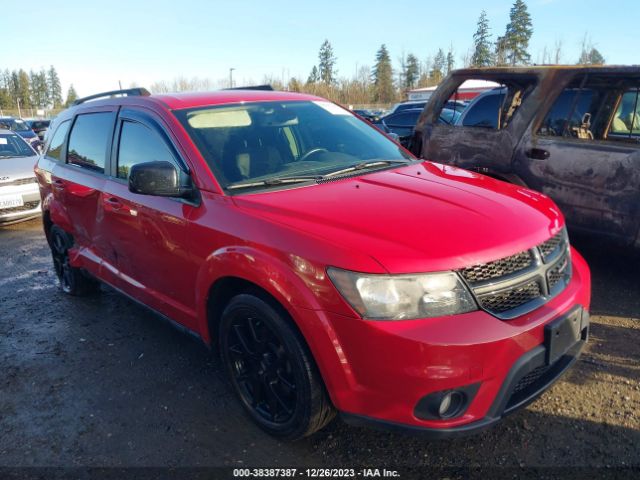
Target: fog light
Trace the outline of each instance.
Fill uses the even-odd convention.
[[[431,419],[436,420],[440,420],[456,418],[463,414],[475,396],[480,385],[480,383],[459,387],[454,390],[447,390],[438,392],[434,392],[422,398],[417,404],[414,410],[414,414],[418,418],[427,420]]]
[[[464,403],[464,395],[457,391],[453,391],[445,394],[442,398],[439,406],[438,413],[441,418],[447,418],[455,416],[459,412],[460,408]]]

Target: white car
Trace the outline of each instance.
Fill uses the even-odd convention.
[[[9,130],[0,129],[0,226],[35,217],[41,214],[41,201],[37,182],[34,171],[34,167],[38,157],[34,149],[23,139],[15,133]]]

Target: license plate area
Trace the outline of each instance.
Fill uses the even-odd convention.
[[[0,198],[0,209],[5,209],[17,207],[20,207],[24,205],[24,201],[23,200],[22,195],[2,195]]]
[[[545,340],[544,344],[546,349],[546,364],[549,365],[554,363],[561,357],[582,338],[583,323],[582,318],[582,309],[578,308],[567,315],[557,319],[546,325],[544,330]]]

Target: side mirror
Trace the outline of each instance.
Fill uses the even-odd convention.
[[[390,139],[394,141],[399,143],[400,139],[400,137],[398,134],[391,132],[390,132],[386,134]]]
[[[178,197],[182,198],[191,196],[193,192],[193,188],[190,181],[190,178],[177,170],[174,165],[166,161],[153,161],[133,165],[129,172],[128,187],[131,192],[146,195],[169,197]]]

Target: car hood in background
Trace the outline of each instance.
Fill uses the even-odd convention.
[[[338,179],[324,184],[304,186],[279,191],[233,196],[236,204],[247,212],[325,239],[352,251],[371,255],[390,273],[404,273],[456,269],[497,259],[520,252],[544,241],[557,232],[564,223],[561,213],[552,201],[542,194],[453,167],[424,162],[356,177]]]
[[[0,184],[13,181],[18,179],[35,177],[34,168],[38,158],[36,154],[35,156],[6,158],[0,156]]]

